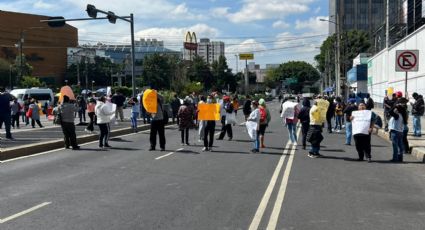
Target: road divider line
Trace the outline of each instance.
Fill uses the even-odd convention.
[[[286,145],[285,149],[282,156],[281,156],[279,161],[272,176],[268,186],[265,192],[259,205],[252,221],[250,225],[249,230],[257,230],[259,225],[261,221],[273,191],[280,173],[288,151],[290,144],[289,139]]]
[[[18,213],[10,216],[3,219],[0,219],[0,224],[2,224],[17,218],[30,213],[35,211],[52,203],[50,202],[45,202],[43,203],[42,203],[33,207]]]
[[[275,230],[278,222],[280,213],[283,203],[286,192],[287,187],[289,180],[290,173],[291,171],[297,145],[292,145],[292,147],[288,161],[282,180],[273,210],[271,214],[267,228],[267,230]],[[297,136],[298,137],[299,137],[300,129],[298,129]]]
[[[155,159],[155,160],[159,160],[163,158],[167,157],[176,153],[177,152],[184,150],[184,148],[179,148],[181,149],[177,149],[175,152],[171,152],[169,153],[156,158]]]

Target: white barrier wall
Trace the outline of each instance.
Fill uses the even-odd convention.
[[[425,95],[425,27],[423,26],[412,34],[391,47],[382,51],[368,60],[368,90],[375,102],[382,102],[385,95],[385,91],[390,87],[394,87],[394,91],[402,91],[404,94],[405,84],[405,72],[395,72],[396,56],[396,50],[419,50],[419,72],[408,72],[408,92],[410,95],[414,92],[418,92],[420,94]]]

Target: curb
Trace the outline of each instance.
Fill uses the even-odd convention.
[[[411,155],[415,157],[422,162],[425,163],[425,147],[417,146],[410,146],[410,149]],[[384,131],[383,129],[379,129],[377,133],[378,136],[389,142],[391,142],[390,138],[389,137],[389,133]]]
[[[26,145],[19,147],[7,148],[0,151],[0,161],[3,161],[15,158],[27,156],[36,154],[42,152],[63,148],[64,146],[64,139],[57,139],[51,141],[33,144]],[[82,144],[98,140],[98,134],[88,134],[90,135],[85,135],[77,137],[77,143]],[[115,130],[111,130],[110,137],[120,136],[133,133],[133,129],[129,127],[130,128],[123,128]],[[138,131],[145,131],[150,129],[150,125],[143,125],[138,127]]]

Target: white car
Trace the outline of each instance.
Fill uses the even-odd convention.
[[[19,103],[22,104],[24,103],[24,98],[29,97],[36,99],[42,105],[43,105],[47,102],[50,106],[52,106],[54,102],[54,95],[52,90],[47,88],[31,88],[27,89],[15,89],[10,92],[13,96],[17,98]]]

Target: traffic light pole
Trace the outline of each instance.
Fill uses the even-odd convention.
[[[131,35],[131,50],[132,72],[132,92],[133,97],[136,97],[135,76],[135,49],[134,32],[134,23],[133,14],[130,14]]]

